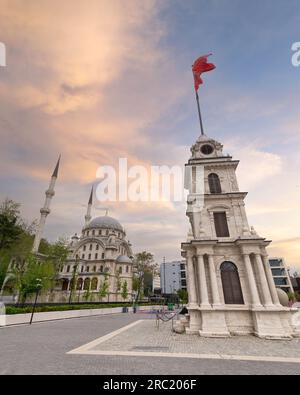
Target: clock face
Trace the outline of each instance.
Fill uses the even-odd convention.
[[[205,155],[209,155],[213,153],[214,149],[211,145],[207,144],[203,145],[201,148],[201,152]]]

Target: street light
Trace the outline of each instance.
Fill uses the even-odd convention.
[[[38,278],[36,280],[36,286],[35,284],[36,289],[36,293],[35,300],[32,312],[30,322],[30,326],[32,323],[34,314],[36,306],[39,293],[42,288],[42,279]]]

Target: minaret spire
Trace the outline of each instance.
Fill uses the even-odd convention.
[[[40,219],[35,236],[34,242],[32,250],[33,253],[37,253],[39,248],[40,243],[44,229],[46,220],[47,217],[50,212],[50,208],[51,202],[52,199],[55,194],[55,190],[54,190],[57,178],[58,178],[58,174],[61,156],[61,154],[59,157],[51,178],[48,190],[45,193],[46,196],[44,205],[40,210],[41,215]]]
[[[93,185],[92,187],[89,199],[87,208],[87,212],[85,216],[85,226],[88,225],[88,224],[91,220],[92,219],[91,214],[92,207],[93,203]]]

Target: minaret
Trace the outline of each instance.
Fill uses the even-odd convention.
[[[39,248],[40,243],[44,229],[46,220],[47,217],[50,212],[50,207],[51,201],[55,193],[54,189],[58,175],[59,168],[61,156],[59,156],[57,163],[51,178],[48,190],[45,193],[46,197],[45,202],[43,207],[40,211],[41,215],[38,227],[36,232],[32,251],[33,253],[37,253]]]
[[[85,225],[86,227],[91,220],[93,218],[91,217],[91,213],[93,202],[93,185],[92,187],[89,200],[87,208],[87,212],[85,216]]]

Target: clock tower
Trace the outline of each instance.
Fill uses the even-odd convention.
[[[187,242],[182,243],[182,255],[186,258],[189,301],[189,327],[185,330],[189,333],[198,333],[202,336],[213,337],[253,334],[263,338],[291,338],[295,333],[292,323],[291,309],[281,306],[270,268],[266,248],[271,242],[260,236],[249,225],[245,208],[245,200],[247,193],[239,190],[236,173],[239,162],[228,155],[224,155],[222,144],[202,134],[191,148],[191,157],[186,166],[186,175],[185,184],[189,191],[187,202],[187,213],[192,230]]]

